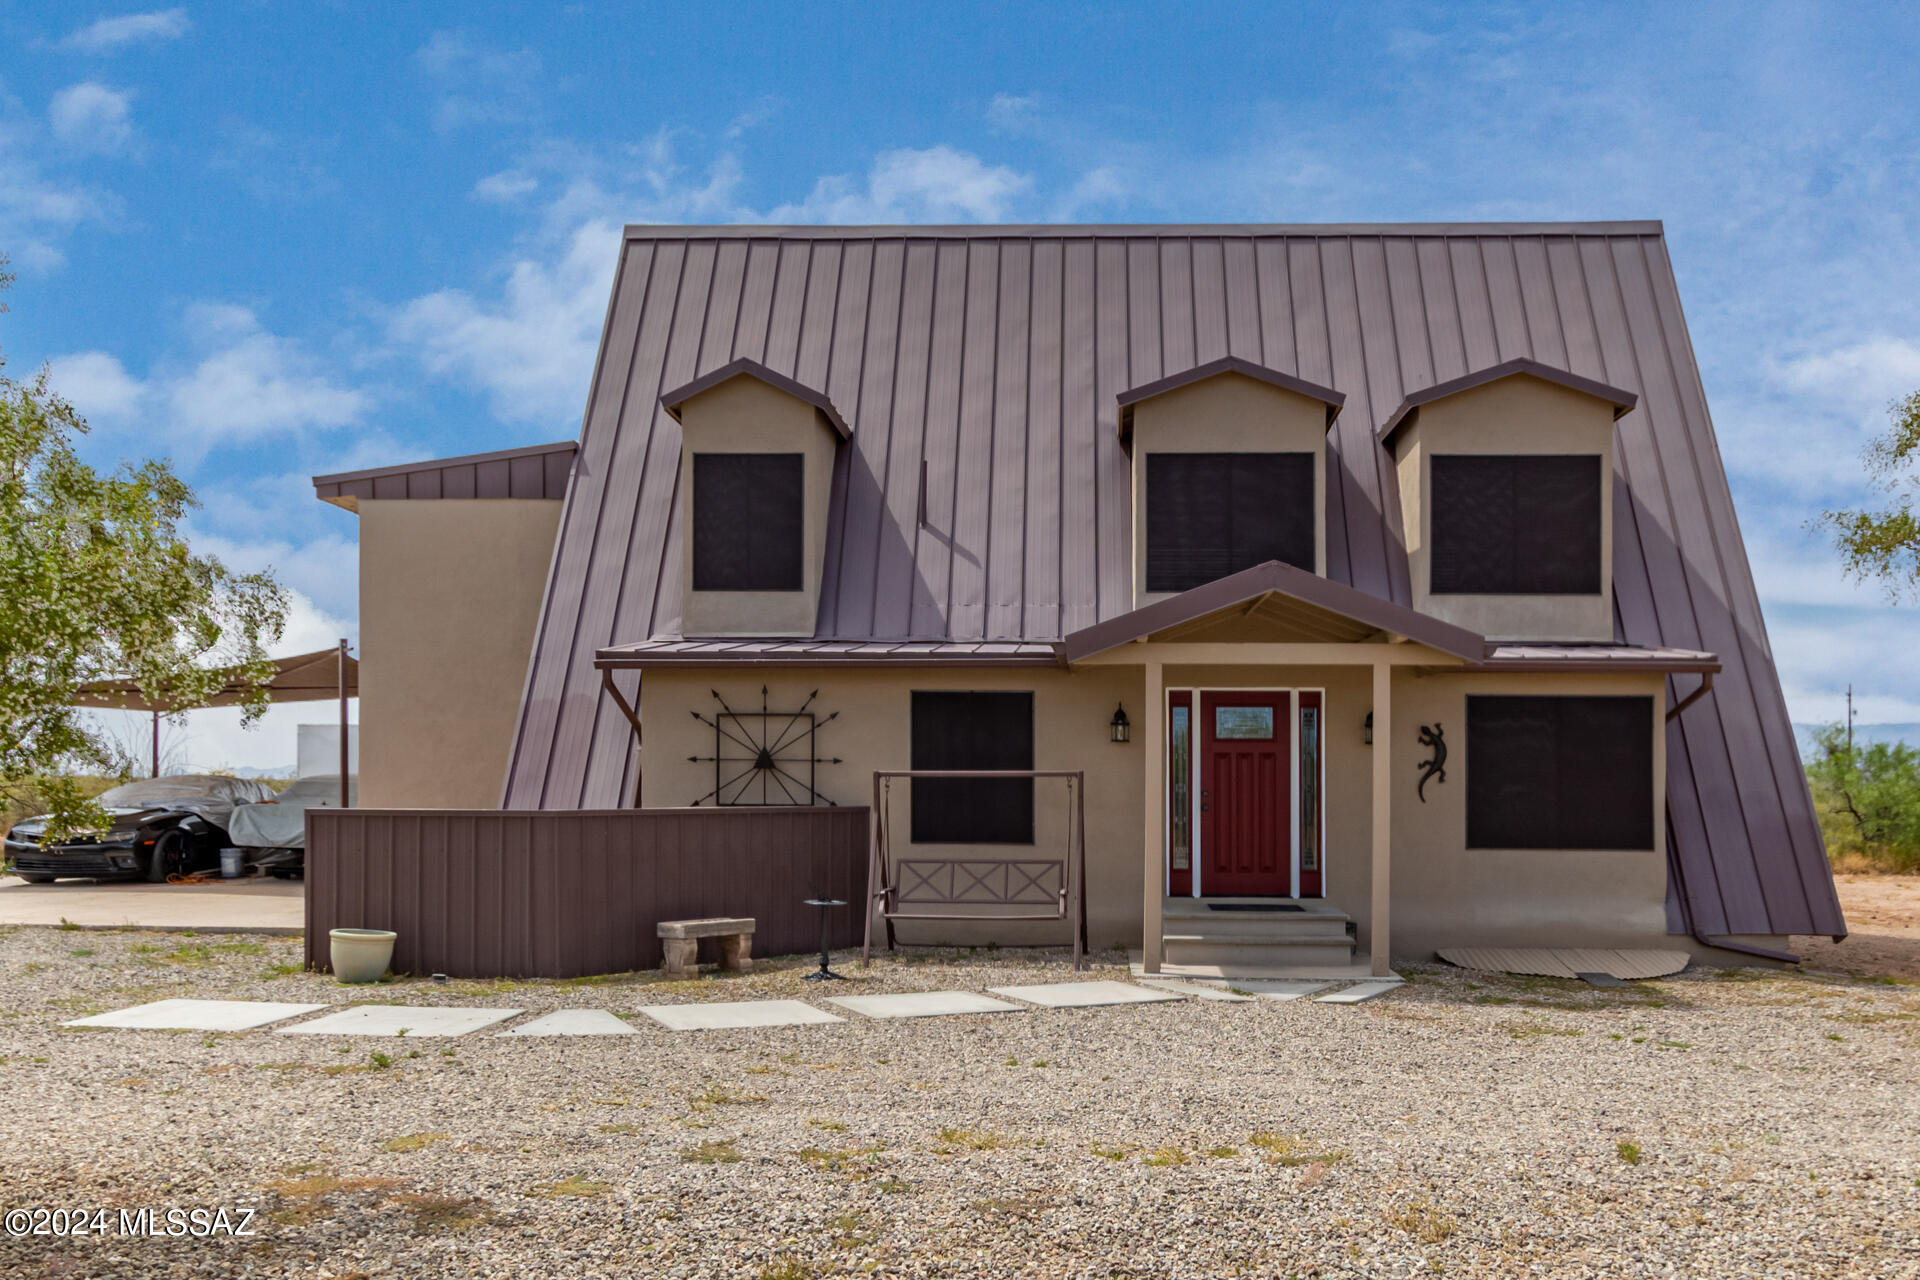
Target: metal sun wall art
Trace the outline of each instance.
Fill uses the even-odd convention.
[[[710,802],[716,806],[791,806],[834,805],[817,790],[817,765],[844,763],[840,758],[817,755],[817,729],[838,718],[838,711],[821,717],[811,709],[819,693],[814,689],[797,711],[783,711],[770,708],[768,688],[763,685],[761,711],[735,711],[716,690],[709,690],[721,709],[710,718],[696,710],[691,713],[696,720],[715,729],[715,753],[712,757],[688,756],[689,762],[715,764],[715,787],[691,803],[696,806]]]
[[[1425,803],[1424,788],[1430,777],[1443,784],[1445,780],[1445,767],[1448,751],[1444,738],[1442,725],[1437,721],[1432,726],[1421,725],[1418,734],[1419,743],[1432,751],[1431,757],[1420,764],[1421,772],[1417,786],[1417,793],[1421,802]]]

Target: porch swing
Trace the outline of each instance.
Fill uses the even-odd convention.
[[[888,952],[896,948],[894,921],[1071,921],[1074,969],[1085,968],[1086,935],[1085,901],[1084,776],[1082,771],[1010,770],[907,770],[875,772],[869,878],[870,903],[866,914],[862,966],[869,966],[875,914],[883,921]],[[1058,859],[969,857],[892,857],[892,788],[896,779],[1049,779],[1065,779],[1065,849]],[[898,883],[889,874],[897,867]]]

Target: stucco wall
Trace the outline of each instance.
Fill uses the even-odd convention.
[[[1142,605],[1165,599],[1172,593],[1148,593],[1145,589],[1146,559],[1145,458],[1148,453],[1271,452],[1306,452],[1315,455],[1314,514],[1315,572],[1325,576],[1326,404],[1237,373],[1224,373],[1141,402],[1134,407],[1132,446],[1134,599]]]
[[[1087,774],[1086,818],[1089,935],[1096,946],[1139,945],[1143,743],[1117,745],[1108,741],[1108,724],[1118,701],[1139,721],[1141,680],[1138,669],[1107,669],[1068,674],[1054,670],[746,671],[660,669],[646,672],[640,685],[644,732],[642,807],[683,807],[714,788],[714,765],[687,760],[714,755],[715,730],[692,719],[691,710],[710,717],[718,709],[710,690],[716,690],[736,709],[759,709],[763,682],[772,707],[793,710],[818,688],[814,706],[822,716],[838,711],[838,719],[818,730],[818,754],[845,761],[819,765],[818,788],[839,804],[870,804],[873,771],[910,768],[910,695],[913,690],[1031,690],[1035,698],[1035,769],[1084,769]],[[1058,858],[1064,851],[1065,790],[1062,782],[1037,781],[1034,846],[993,845],[975,850],[986,858]],[[903,940],[1064,941],[1070,936],[1061,923],[1002,925],[987,930],[904,922],[897,927]],[[891,806],[895,856],[918,847],[927,857],[965,855],[964,846],[912,846],[910,787],[896,782]]]
[[[1537,378],[1519,374],[1420,407],[1416,420],[1394,440],[1404,529],[1416,609],[1494,639],[1610,641],[1613,637],[1612,597],[1613,515],[1613,410],[1610,404]],[[1431,518],[1431,457],[1436,454],[1597,454],[1601,456],[1601,592],[1591,595],[1485,595],[1430,592]]]
[[[679,519],[683,520],[681,581],[685,585],[681,633],[694,637],[753,636],[811,637],[815,632],[829,507],[838,434],[816,407],[749,376],[738,376],[690,399],[681,408],[683,446],[681,462]],[[693,507],[692,458],[697,453],[797,453],[804,455],[804,544],[801,590],[783,592],[693,591]]]
[[[1668,946],[1664,913],[1662,680],[1656,676],[1467,676],[1395,674],[1393,743],[1368,747],[1362,732],[1372,701],[1369,667],[1198,667],[1166,667],[1168,688],[1320,688],[1326,691],[1327,804],[1326,897],[1357,922],[1361,950],[1371,946],[1371,772],[1374,751],[1389,751],[1394,769],[1393,954],[1420,959],[1449,943]],[[820,765],[820,789],[837,803],[867,803],[873,769],[909,767],[909,693],[914,689],[1023,689],[1035,692],[1036,767],[1087,770],[1089,921],[1094,946],[1140,945],[1144,743],[1140,668],[1106,667],[1073,672],[972,670],[753,672],[655,670],[642,681],[642,712],[647,728],[641,803],[648,807],[685,805],[713,789],[713,766],[686,758],[713,755],[714,731],[687,713],[711,713],[715,687],[734,705],[758,707],[763,678],[773,706],[794,708],[817,687],[816,708],[840,717],[819,732],[820,755],[843,757],[843,765]],[[1470,693],[1649,695],[1656,778],[1655,845],[1644,851],[1470,851],[1465,848],[1465,697]],[[902,924],[902,939],[1021,942],[1063,940],[1059,925],[968,927]],[[1416,798],[1420,724],[1442,723],[1452,751],[1445,783],[1429,783],[1424,805]],[[1053,857],[1062,840],[1057,793],[1040,783],[1034,856]],[[1111,745],[1106,727],[1116,700],[1124,700],[1137,729],[1134,743]],[[910,819],[910,800],[901,784],[893,802],[898,857]],[[979,850],[986,857],[1017,856],[1005,845]]]
[[[360,803],[366,807],[497,808],[562,503],[539,499],[400,501],[360,500]]]

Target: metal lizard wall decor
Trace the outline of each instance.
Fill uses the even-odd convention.
[[[770,710],[768,688],[763,685],[761,711],[735,711],[715,689],[710,691],[722,709],[710,719],[697,710],[691,713],[698,722],[715,728],[715,755],[711,757],[688,756],[689,762],[715,764],[715,789],[692,802],[695,807],[710,801],[717,806],[834,805],[816,787],[816,765],[843,763],[839,757],[823,757],[816,753],[816,729],[837,719],[838,711],[819,718],[811,709],[819,691],[815,689],[796,712]]]
[[[1425,803],[1424,788],[1430,777],[1445,783],[1445,764],[1448,753],[1440,721],[1430,726],[1423,725],[1419,728],[1418,739],[1421,745],[1430,748],[1433,754],[1428,760],[1421,762],[1421,774],[1418,781],[1417,793],[1421,802]]]

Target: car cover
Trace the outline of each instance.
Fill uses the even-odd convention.
[[[131,781],[112,788],[97,797],[95,801],[108,811],[126,813],[153,810],[186,811],[196,813],[214,825],[224,827],[237,806],[272,798],[272,788],[261,780],[211,774],[184,774]]]
[[[302,848],[304,844],[304,815],[308,808],[339,807],[339,775],[317,775],[296,780],[276,797],[257,803],[245,804],[236,809],[227,825],[234,846],[257,848]],[[349,802],[357,805],[357,778],[349,776]]]

